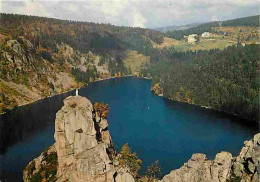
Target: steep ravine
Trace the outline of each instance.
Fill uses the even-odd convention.
[[[94,110],[90,101],[86,98],[79,96],[69,96],[64,101],[64,105],[60,111],[56,114],[55,127],[55,143],[47,149],[37,158],[28,164],[24,171],[24,181],[91,181],[99,181],[120,181],[131,182],[140,179],[134,179],[127,166],[119,166],[118,157],[112,146],[112,140],[108,128],[108,122],[105,118],[100,118]],[[230,152],[222,152],[216,155],[215,160],[208,160],[204,154],[193,154],[190,160],[179,169],[174,170],[169,174],[162,178],[161,182],[197,182],[199,181],[206,182],[210,181],[215,182],[235,181],[254,182],[259,182],[260,158],[260,133],[257,133],[251,141],[246,141],[240,153],[237,157],[233,157]]]

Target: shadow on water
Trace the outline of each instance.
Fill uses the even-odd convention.
[[[63,99],[72,94],[73,93],[69,92],[64,94],[55,96],[50,98],[43,99],[31,104],[15,108],[0,116],[0,180],[4,181],[8,179],[7,181],[17,181],[21,180],[22,170],[33,158],[37,157],[40,153],[54,142],[53,136],[54,134],[54,124],[56,112],[62,107],[63,103]]]
[[[241,128],[251,132],[253,134],[260,132],[260,123],[253,120],[249,120],[242,118],[238,116],[229,114],[222,111],[218,111],[189,104],[175,101],[165,98],[163,98],[165,105],[173,110],[176,110],[185,111],[186,114],[192,115],[196,114],[200,120],[200,122],[207,122],[207,123],[213,119],[219,124],[224,125],[234,125]]]
[[[22,141],[38,132],[40,130],[47,127],[51,123],[53,126],[55,117],[57,111],[62,107],[64,98],[71,94],[69,91],[68,93],[60,95],[55,96],[51,98],[47,98],[28,105],[23,106],[15,108],[0,116],[0,155],[6,152],[7,148],[12,146],[21,141]]]

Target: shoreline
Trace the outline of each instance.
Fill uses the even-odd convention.
[[[14,107],[10,108],[6,108],[7,111],[0,113],[0,116],[6,114],[6,113],[11,111],[19,107],[22,107],[27,105],[32,104],[45,99],[59,95],[60,95],[73,91],[77,89],[81,89],[85,88],[89,86],[89,84],[96,82],[103,81],[111,79],[126,77],[135,77],[135,75],[124,75],[126,76],[116,77],[111,77],[95,80],[91,82],[86,85],[84,85],[81,87],[75,88],[68,90],[65,91],[60,93],[56,94],[41,98],[37,100],[27,103],[18,105]],[[142,77],[137,77],[140,78]]]
[[[193,104],[185,102],[178,101],[170,98],[168,97],[164,97],[163,94],[155,94],[155,93],[151,91],[154,94],[160,97],[167,99],[171,101],[177,102],[185,104],[187,104],[198,107],[205,109],[214,111],[221,112],[225,114],[227,114],[234,117],[238,117],[245,120],[249,121],[250,123],[254,123],[259,124],[259,130],[260,128],[260,122],[259,120],[255,120],[249,119],[239,115],[225,111],[217,109],[212,108],[212,107],[197,105],[198,104]]]
[[[22,104],[12,108],[8,109],[7,108],[7,112],[0,113],[0,116],[6,114],[6,113],[15,109],[19,107],[20,107],[35,103],[42,100],[59,95],[61,95],[69,92],[74,91],[77,89],[80,89],[87,88],[91,83],[103,81],[111,79],[119,78],[130,77],[134,77],[143,79],[152,80],[152,78],[146,77],[142,77],[134,75],[124,75],[126,76],[116,77],[115,76],[101,79],[95,80],[91,82],[86,85],[81,86],[83,87],[74,88],[58,94],[50,95],[51,96],[41,98],[32,102],[26,103],[27,104]],[[187,104],[199,107],[204,109],[216,111],[231,115],[232,116],[239,117],[248,121],[252,123],[253,122],[259,124],[259,128],[260,128],[260,124],[259,121],[255,120],[251,120],[239,115],[231,113],[225,111],[212,108],[211,107],[198,105],[185,102],[177,101],[173,99],[166,97],[164,97],[163,93],[161,94],[156,94],[150,90],[152,93],[159,97],[166,98],[164,99],[168,99],[171,101]]]

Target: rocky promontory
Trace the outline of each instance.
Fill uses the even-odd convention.
[[[64,101],[64,105],[56,115],[55,126],[55,143],[47,149],[37,158],[30,162],[25,169],[23,178],[25,182],[36,181],[60,181],[81,182],[85,181],[90,182],[132,182],[136,181],[145,182],[151,181],[151,178],[143,178],[135,179],[128,166],[124,166],[120,165],[119,154],[116,154],[108,128],[108,122],[105,116],[98,111],[87,98],[79,96],[69,96]],[[253,182],[259,182],[260,160],[260,132],[250,140],[245,142],[240,154],[234,158],[230,152],[222,152],[217,154],[214,160],[208,160],[205,154],[196,153],[192,155],[191,159],[180,168],[173,171],[162,178],[161,182]],[[155,177],[152,181],[158,181]]]
[[[64,105],[60,111],[56,114],[55,127],[55,133],[54,137],[56,142],[50,148],[45,151],[37,158],[30,162],[24,171],[24,181],[72,181],[79,182],[83,181],[94,182],[99,182],[106,181],[110,182],[114,181],[119,182],[134,182],[134,179],[127,168],[123,168],[115,164],[119,162],[114,159],[114,152],[110,135],[108,129],[108,123],[106,119],[99,116],[88,99],[80,96],[69,96],[64,101]]]

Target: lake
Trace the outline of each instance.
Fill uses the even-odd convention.
[[[135,151],[143,162],[142,171],[143,173],[148,165],[158,159],[164,174],[168,174],[172,169],[178,168],[191,157],[192,153],[205,153],[209,159],[214,159],[216,153],[223,151],[228,151],[235,155],[239,153],[244,141],[253,138],[251,137],[259,131],[257,123],[248,124],[248,122],[240,118],[219,112],[187,104],[176,102],[157,96],[150,92],[150,80],[143,79],[132,77],[127,77],[101,81],[90,84],[88,87],[79,90],[79,95],[89,98],[92,102],[101,101],[109,104],[110,108],[110,112],[108,117],[110,133],[117,149],[119,149],[123,144],[128,143],[134,153]],[[75,91],[44,99],[32,104],[17,108],[3,115],[0,115],[0,181],[22,181],[22,172],[27,164],[49,146],[54,143],[54,128],[55,114],[63,106],[63,99],[70,95],[74,95]]]

